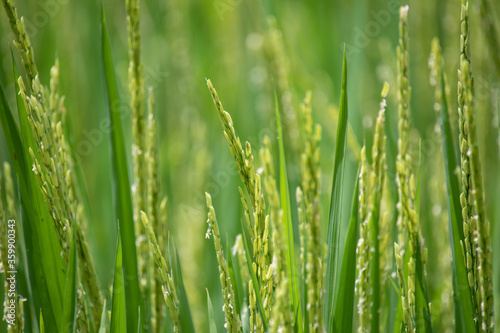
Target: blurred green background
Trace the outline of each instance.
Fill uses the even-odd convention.
[[[273,109],[273,81],[285,80],[286,91],[281,91],[292,108],[285,122],[287,156],[292,197],[299,180],[301,142],[296,130],[299,120],[294,116],[307,90],[312,90],[314,118],[323,126],[322,152],[322,218],[327,216],[332,174],[333,151],[336,127],[336,106],[339,100],[342,51],[345,43],[348,56],[348,87],[350,134],[360,144],[370,145],[384,80],[391,84],[387,112],[393,138],[397,138],[396,100],[396,46],[398,42],[398,6],[410,4],[410,71],[412,91],[412,148],[415,167],[418,163],[418,141],[422,140],[422,175],[421,221],[429,253],[428,274],[434,320],[444,329],[452,321],[451,298],[450,251],[448,245],[446,196],[440,138],[434,106],[434,88],[430,85],[428,63],[432,37],[438,36],[441,41],[450,87],[450,107],[456,120],[456,86],[459,55],[459,0],[409,2],[370,0],[336,1],[182,0],[146,0],[141,2],[142,52],[146,87],[153,87],[157,103],[162,191],[168,198],[168,225],[179,248],[190,304],[199,329],[206,332],[206,287],[210,291],[220,329],[224,323],[217,264],[212,242],[205,239],[206,213],[203,193],[208,190],[213,196],[223,239],[232,245],[240,224],[241,206],[238,191],[239,179],[205,83],[205,77],[212,80],[227,111],[231,113],[238,136],[251,142],[254,152],[258,151],[263,133],[276,136]],[[59,57],[62,92],[66,95],[66,110],[87,187],[93,219],[87,228],[103,289],[111,284],[116,242],[116,226],[111,197],[111,169],[104,97],[103,78],[100,56],[100,1],[43,0],[15,1],[19,15],[24,17],[34,48],[42,83],[48,84],[50,68]],[[487,40],[499,25],[500,2],[492,0],[488,9],[482,1],[472,1],[471,6],[472,58],[480,141],[489,220],[498,231],[499,199],[498,91],[500,87],[498,48]],[[103,5],[106,12],[124,107],[128,100],[127,77],[128,62],[125,1],[105,0]],[[6,17],[2,12],[0,22],[0,78],[13,105],[14,91],[10,49],[12,37]],[[357,165],[355,154],[350,150],[344,189],[345,203],[350,203]],[[274,52],[269,17],[274,17],[283,41],[283,52]],[[0,139],[0,159],[9,160],[5,142]],[[130,115],[126,115],[127,141],[130,146]],[[499,233],[495,231],[493,244],[500,243]],[[498,26],[487,24],[488,19]]]

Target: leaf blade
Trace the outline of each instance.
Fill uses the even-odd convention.
[[[282,128],[277,97],[275,92],[275,110],[277,122],[278,139],[279,143],[280,189],[280,200],[281,208],[283,211],[282,217],[286,232],[287,255],[286,260],[287,260],[288,272],[291,283],[289,284],[289,288],[292,301],[292,307],[297,320],[297,325],[300,333],[302,330],[302,315],[300,307],[299,290],[298,278],[295,257],[295,249],[293,231],[293,226],[291,214],[290,193],[289,195],[288,180],[286,165]]]
[[[353,321],[354,313],[353,309],[355,296],[356,264],[356,252],[359,235],[359,223],[358,212],[359,202],[358,198],[359,192],[359,178],[357,176],[352,203],[351,216],[348,229],[340,278],[340,283],[343,287],[339,292],[339,293],[335,307],[334,319],[336,332],[349,332],[353,331]],[[355,174],[359,175],[359,171]]]
[[[344,48],[342,79],[342,85],[340,101],[339,116],[335,153],[334,168],[330,206],[327,242],[328,251],[327,254],[327,264],[325,282],[324,318],[327,330],[332,331],[333,326],[334,298],[337,293],[338,277],[339,248],[340,234],[342,199],[342,187],[345,159],[348,114],[347,109],[347,71],[346,52]]]
[[[121,238],[118,234],[118,241],[116,253],[115,266],[112,301],[111,314],[110,332],[113,333],[127,332],[126,307],[126,299],[124,281],[124,272],[123,267]]]
[[[102,60],[106,87],[105,92],[107,103],[107,108],[110,121],[110,138],[111,144],[110,149],[112,157],[113,195],[113,200],[115,208],[116,216],[119,226],[120,240],[123,244],[123,266],[127,328],[131,332],[136,330],[137,326],[137,312],[141,305],[141,297],[139,288],[138,273],[137,255],[135,243],[135,229],[132,208],[132,202],[130,190],[130,184],[127,161],[121,117],[120,102],[111,50],[110,43],[105,20],[104,10],[102,7],[102,41]]]
[[[208,318],[209,329],[209,333],[217,333],[217,330],[214,317],[214,312],[212,302],[209,293],[208,289],[206,289],[207,297]]]

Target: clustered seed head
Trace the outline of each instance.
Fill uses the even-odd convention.
[[[289,281],[283,273],[277,286],[275,293],[276,297],[276,302],[271,315],[270,322],[270,332],[289,332],[293,331],[293,313],[290,306],[290,295],[288,290],[289,286]],[[320,329],[318,326],[316,329]]]
[[[141,218],[146,235],[149,241],[153,256],[158,268],[159,277],[160,277],[162,285],[163,297],[169,309],[174,328],[174,332],[180,332],[179,300],[176,291],[171,274],[170,263],[164,259],[156,237],[151,225],[150,225],[148,217],[146,213],[141,211]]]
[[[360,323],[358,328],[358,332],[368,332],[370,323],[370,285],[369,281],[370,263],[370,253],[371,241],[369,227],[372,209],[371,204],[371,188],[372,186],[370,176],[374,174],[369,170],[368,163],[366,157],[366,149],[364,146],[361,151],[361,167],[359,177],[359,217],[361,222],[360,229],[360,235],[357,246],[357,264],[358,276],[356,280],[356,290],[358,297],[358,311]]]
[[[305,142],[304,149],[301,155],[301,186],[297,188],[297,202],[300,225],[301,243],[301,258],[302,270],[308,285],[307,306],[307,314],[309,317],[309,330],[312,332],[320,332],[324,326],[322,306],[323,300],[323,285],[324,281],[323,274],[324,246],[321,241],[321,235],[319,207],[320,183],[321,176],[320,171],[320,150],[319,145],[321,138],[321,126],[313,122],[311,103],[312,96],[311,92],[307,92],[303,104],[301,105],[302,127],[302,134]]]
[[[17,12],[11,0],[2,0],[14,37],[14,44],[20,53],[27,76],[27,80],[32,94],[28,96],[27,90],[22,79],[18,80],[21,95],[24,102],[28,118],[36,143],[36,147],[30,147],[33,161],[33,169],[35,173],[57,232],[62,250],[62,255],[66,261],[69,249],[70,222],[76,218],[77,200],[71,180],[71,160],[62,130],[63,126],[64,97],[59,95],[59,64],[57,59],[50,72],[50,90],[41,84],[30,39],[27,33],[23,18],[18,19]],[[102,306],[102,297],[96,284],[97,280],[93,264],[90,257],[86,258],[82,249],[88,246],[84,237],[84,232],[77,233],[78,251],[82,268],[82,275],[91,293],[90,298],[93,303],[94,317],[100,318]],[[85,303],[78,302],[79,316],[85,315]],[[81,228],[80,221],[76,221],[76,227]],[[81,323],[77,322],[78,327],[85,330]],[[32,149],[36,150],[35,154]]]
[[[208,217],[207,222],[209,226],[208,228],[207,235],[211,234],[214,241],[214,245],[217,255],[217,260],[219,264],[219,269],[220,279],[224,301],[223,309],[225,313],[226,320],[226,324],[225,326],[230,333],[239,332],[241,328],[241,321],[239,315],[236,311],[235,304],[235,294],[233,285],[230,277],[228,265],[224,255],[220,239],[220,234],[217,220],[211,197],[208,193],[205,193],[208,212]]]
[[[474,103],[474,82],[471,71],[469,16],[469,4],[467,0],[462,0],[461,7],[460,66],[458,72],[459,79],[458,88],[459,139],[461,156],[462,193],[460,199],[464,224],[464,239],[462,243],[469,283],[473,297],[473,302],[477,311],[477,321],[480,332],[491,332],[494,326],[493,311],[493,296],[490,227],[484,212],[484,197],[475,120]]]
[[[236,134],[230,114],[224,109],[215,89],[210,80],[207,80],[207,85],[212,97],[219,116],[228,145],[248,194],[250,198],[251,210],[250,209],[245,195],[240,186],[239,190],[244,210],[245,221],[250,233],[253,249],[252,253],[254,260],[252,264],[257,277],[261,282],[260,295],[264,302],[264,309],[266,318],[268,318],[271,310],[273,300],[272,295],[274,287],[274,281],[272,272],[273,268],[270,266],[273,260],[273,249],[270,243],[270,216],[267,214],[265,201],[261,186],[261,175],[255,171],[251,146],[249,142],[245,142],[245,150],[243,150],[240,139]],[[255,317],[256,324],[259,329],[262,328],[262,322],[260,317]],[[257,308],[252,310],[256,312]],[[267,180],[272,183],[272,180]]]
[[[408,274],[408,287],[403,294],[402,298],[405,328],[407,332],[413,332],[415,328],[415,284],[416,278],[415,269],[418,251],[422,252],[421,265],[425,265],[426,250],[420,231],[418,214],[414,205],[416,201],[416,191],[415,178],[410,169],[411,165],[411,157],[409,149],[410,125],[410,112],[409,108],[411,91],[409,84],[409,53],[408,48],[409,44],[408,31],[408,5],[400,8],[400,22],[399,29],[400,34],[398,50],[398,101],[399,131],[396,181],[398,186],[398,201],[397,205],[398,213],[398,250],[403,256],[406,248],[406,238],[408,236],[410,256]],[[402,269],[398,269],[398,277],[402,287],[405,283]]]

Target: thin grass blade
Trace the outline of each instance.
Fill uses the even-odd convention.
[[[114,276],[113,289],[112,301],[111,314],[111,320],[110,333],[116,333],[127,332],[126,297],[125,292],[123,263],[121,238],[118,234],[118,241],[116,255]]]
[[[182,277],[182,273],[179,259],[176,246],[169,233],[168,240],[168,251],[171,265],[173,281],[176,289],[179,301],[179,307],[180,323],[182,332],[195,332],[191,313],[188,301],[187,296]]]
[[[121,242],[123,243],[123,267],[125,295],[125,302],[127,313],[126,319],[128,331],[135,331],[137,326],[137,312],[141,305],[141,297],[139,287],[138,274],[137,255],[135,243],[135,233],[130,188],[130,184],[122,123],[122,111],[120,107],[120,103],[108,32],[106,26],[104,11],[102,8],[102,58],[106,89],[105,88],[108,113],[110,122],[110,135],[112,162],[113,192],[113,200],[120,233]]]
[[[103,309],[100,323],[100,327],[98,333],[108,333],[109,331],[109,320],[108,313],[106,305],[106,301],[104,298],[103,305]]]
[[[342,83],[339,113],[339,117],[336,140],[334,167],[332,189],[329,217],[327,241],[327,259],[325,287],[324,313],[325,323],[327,331],[332,331],[334,326],[333,316],[334,312],[334,300],[337,294],[339,275],[340,262],[339,257],[340,230],[341,220],[342,196],[342,188],[345,160],[348,112],[347,101],[347,70],[346,53],[344,48],[342,79]]]
[[[209,294],[208,289],[206,290],[207,294],[207,301],[208,315],[209,333],[217,333],[217,330],[214,317],[214,312],[212,302]]]
[[[348,229],[339,283],[343,287],[339,291],[336,301],[334,317],[334,332],[353,332],[354,303],[355,295],[356,267],[356,250],[359,237],[359,230],[358,207],[359,201],[358,197],[359,193],[359,178],[357,176],[352,203],[351,216]],[[357,175],[360,174],[358,169]]]
[[[302,315],[300,307],[299,290],[298,278],[295,257],[295,249],[293,231],[293,224],[291,216],[291,208],[286,165],[282,128],[277,97],[275,92],[275,111],[276,115],[279,145],[280,177],[280,192],[281,208],[283,211],[283,223],[285,227],[287,248],[288,248],[286,261],[287,259],[288,274],[290,278],[290,292],[293,310],[296,317],[296,325],[301,333],[302,329]]]
[[[416,332],[433,332],[429,304],[429,300],[427,284],[425,278],[424,268],[422,258],[421,248],[417,246],[416,253],[416,279],[415,304],[415,309]],[[417,179],[417,183],[415,208],[418,214],[420,208],[421,178],[421,173],[423,161],[422,148],[422,144],[420,139],[419,146],[419,165]]]

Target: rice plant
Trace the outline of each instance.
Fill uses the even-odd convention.
[[[193,1],[161,3],[127,0],[114,12],[107,3],[89,10],[91,40],[89,51],[98,59],[87,72],[72,72],[85,66],[72,64],[72,53],[40,45],[41,17],[60,17],[61,27],[73,26],[70,17],[74,4],[48,2],[33,18],[20,16],[15,6],[30,12],[25,4],[2,0],[6,19],[0,24],[7,43],[0,46],[0,121],[2,128],[0,184],[0,297],[4,299],[0,332],[447,332],[492,332],[499,329],[500,268],[496,260],[500,239],[497,207],[500,124],[498,93],[491,88],[500,75],[499,67],[484,78],[484,64],[497,64],[498,24],[493,18],[500,6],[483,0],[475,13],[468,1],[408,5],[370,10],[372,21],[363,16],[367,9],[355,4],[356,11],[348,17],[330,5],[216,1],[209,10]],[[337,18],[339,26],[366,21],[365,29],[354,28],[354,43],[344,42],[349,36],[329,31],[317,15]],[[95,119],[80,113],[83,95],[95,90],[103,100],[86,100],[103,112],[87,113],[101,119],[99,130],[86,127]],[[416,17],[437,13],[439,29],[424,29]],[[380,58],[365,71],[359,55],[379,52]],[[429,70],[421,64],[421,42],[430,47]],[[243,84],[236,68],[253,63]],[[82,81],[95,70],[100,76],[87,88]],[[340,49],[329,46],[330,38],[342,40]],[[311,66],[311,59],[324,60],[325,68]],[[233,41],[221,47],[218,35]],[[306,41],[317,49],[302,49]],[[442,28],[454,21],[457,28]],[[449,87],[457,84],[457,96]],[[296,20],[305,31],[296,30]]]

